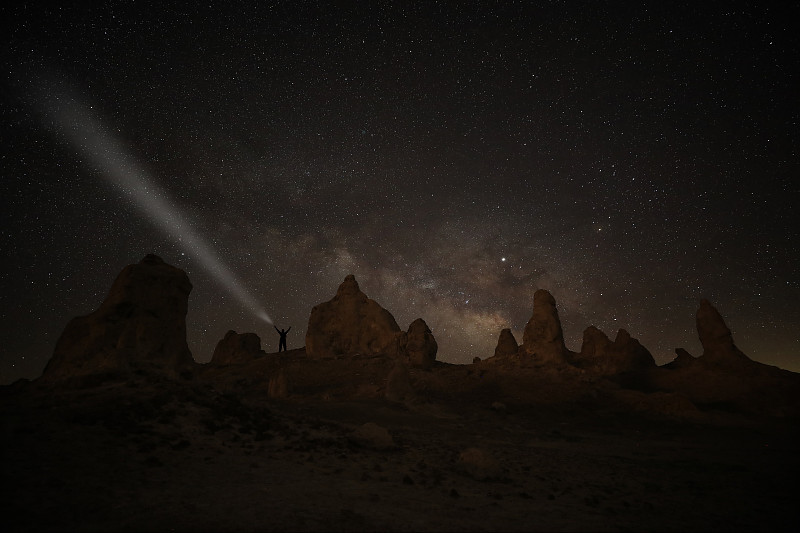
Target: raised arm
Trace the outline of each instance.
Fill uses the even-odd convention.
[[[291,326],[286,330],[286,334],[287,333],[291,330]]]
[[[279,333],[281,333],[281,331],[273,324],[274,329]]]

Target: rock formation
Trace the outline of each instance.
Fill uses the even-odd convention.
[[[337,293],[331,301],[320,303],[311,310],[306,336],[306,353],[313,358],[326,358],[353,354],[373,355],[381,353],[395,343],[396,334],[401,331],[394,318],[390,313],[365,295],[360,289],[353,275],[348,275],[338,289]]]
[[[423,319],[419,318],[410,324],[407,334],[406,351],[409,365],[414,368],[430,368],[434,363],[438,349],[438,345],[430,329]]]
[[[735,346],[731,332],[718,311],[712,306],[708,300],[702,299],[696,317],[697,332],[704,350],[702,358],[705,362],[716,364],[723,364],[751,360]]]
[[[682,348],[675,348],[676,357],[670,362],[663,366],[666,368],[685,368],[691,366],[696,359],[695,357],[691,355],[688,351]]]
[[[288,397],[290,388],[288,380],[283,369],[280,369],[276,374],[270,377],[268,385],[268,397],[273,399],[277,398],[279,399]]]
[[[173,376],[192,368],[194,362],[187,344],[185,320],[189,296],[192,286],[184,271],[167,264],[158,256],[148,255],[138,263],[125,267],[117,277],[106,298],[97,310],[88,315],[71,319],[57,342],[53,356],[45,368],[42,379],[46,381],[67,379],[95,375],[124,374],[132,370],[153,371]]]
[[[696,316],[698,334],[704,351],[701,356],[694,358],[684,349],[676,348],[676,359],[651,373],[647,388],[678,394],[688,399],[702,410],[717,410],[783,417],[800,415],[800,375],[778,368],[751,360],[735,346],[731,333],[718,311],[706,300],[702,300]]]
[[[576,364],[582,368],[586,368],[603,375],[609,375],[618,374],[622,372],[654,368],[656,364],[650,352],[635,339],[624,329],[619,330],[613,343],[601,330],[591,325],[584,331],[581,351],[576,357]]]
[[[213,364],[226,365],[250,362],[257,357],[265,355],[265,352],[261,348],[259,335],[252,333],[245,333],[239,334],[232,330],[229,330],[223,339],[218,342],[212,356],[211,363]]]
[[[516,355],[519,351],[519,347],[517,342],[510,329],[506,328],[501,330],[495,350],[494,355],[497,357],[502,357]]]
[[[523,344],[522,348],[525,354],[532,355],[536,362],[561,364],[566,362],[568,352],[564,342],[561,325],[554,298],[547,290],[539,289],[534,293],[534,303],[532,316],[525,327],[523,335]]]
[[[419,318],[411,323],[407,332],[401,331],[395,334],[394,341],[383,352],[396,358],[412,368],[419,368],[428,369],[433,365],[438,349],[438,345],[430,329],[423,319]]]
[[[702,299],[696,315],[696,326],[699,338],[704,350],[702,356],[695,358],[683,348],[676,348],[676,359],[664,366],[669,369],[690,368],[698,361],[701,365],[710,365],[715,368],[726,368],[730,370],[738,369],[745,370],[751,367],[754,362],[750,359],[735,346],[730,329],[728,328],[719,312],[706,299]]]

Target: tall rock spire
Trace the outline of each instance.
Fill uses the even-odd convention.
[[[723,363],[750,359],[735,346],[730,329],[728,328],[719,312],[711,304],[708,300],[702,298],[696,317],[697,332],[704,350],[703,355],[703,360],[714,363]]]
[[[533,315],[525,326],[523,337],[523,349],[526,354],[533,355],[535,361],[553,363],[567,363],[567,351],[564,340],[555,300],[551,294],[545,289],[538,289],[534,295]]]

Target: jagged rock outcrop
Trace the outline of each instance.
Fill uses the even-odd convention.
[[[326,358],[353,354],[373,355],[381,353],[395,344],[397,333],[401,331],[393,316],[376,302],[368,298],[360,289],[353,275],[348,275],[338,289],[333,299],[319,304],[312,309],[306,335],[306,352],[309,357],[318,358]]]
[[[194,367],[194,362],[187,344],[185,319],[192,285],[184,271],[167,264],[158,256],[148,255],[137,264],[129,265],[123,269],[114,282],[107,296],[98,309],[89,315],[71,319],[57,342],[53,356],[45,368],[42,379],[46,381],[70,379],[92,375],[121,375],[134,370],[158,372],[173,377]]]
[[[650,352],[635,339],[624,329],[619,330],[614,341],[610,340],[606,334],[594,326],[590,326],[584,331],[581,352],[576,355],[575,365],[603,375],[612,375],[630,371],[642,370],[656,367],[655,361]]]
[[[568,352],[564,340],[560,320],[557,312],[555,298],[546,290],[540,289],[535,292],[534,297],[533,313],[524,330],[522,348],[524,353],[532,356],[536,362],[562,364],[567,362],[567,356]]]
[[[723,364],[749,361],[751,360],[735,346],[731,333],[717,309],[712,306],[708,300],[702,298],[696,317],[697,332],[704,350],[702,357],[704,362],[716,364]]]
[[[212,364],[222,365],[239,364],[249,362],[266,353],[261,349],[260,338],[256,333],[244,333],[240,334],[230,329],[226,334],[224,338],[219,341],[216,346],[211,359]]]
[[[519,346],[509,327],[501,330],[495,350],[494,355],[496,357],[503,357],[516,355],[519,351]]]
[[[666,368],[674,369],[677,368],[685,368],[691,366],[697,359],[693,356],[686,350],[682,348],[675,348],[676,357],[670,362],[663,366]]]

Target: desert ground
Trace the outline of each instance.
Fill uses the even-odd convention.
[[[386,376],[392,361],[381,357],[310,362],[292,351],[236,368],[205,368],[181,381],[143,375],[78,387],[58,387],[32,382],[2,388],[2,514],[5,531],[257,531],[261,530],[406,531],[790,530],[798,523],[798,421],[707,409],[689,415],[665,416],[663,412],[636,411],[619,405],[618,394],[571,394],[566,400],[546,388],[570,390],[564,382],[528,379],[530,394],[500,386],[498,374],[449,365],[410,372],[410,392],[401,402],[386,398]],[[282,366],[290,384],[282,398],[269,398],[266,377]]]

